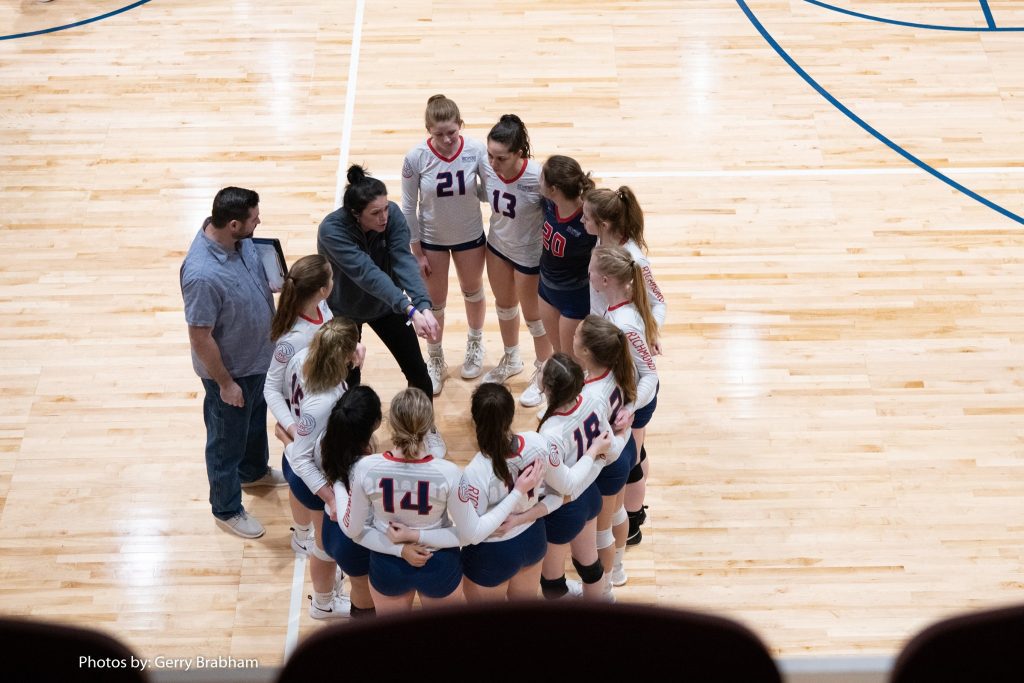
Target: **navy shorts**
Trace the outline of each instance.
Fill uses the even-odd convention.
[[[434,552],[430,560],[422,567],[413,567],[400,557],[371,552],[369,564],[370,583],[375,590],[382,594],[389,596],[403,595],[413,590],[429,598],[443,598],[454,592],[461,583],[462,573],[459,548],[444,548]]]
[[[525,266],[518,263],[507,256],[494,247],[489,241],[486,246],[490,251],[503,260],[509,263],[518,272],[528,275],[538,275],[540,271],[539,265],[532,267]]]
[[[539,297],[553,307],[557,309],[562,316],[569,319],[582,320],[590,313],[590,291],[589,284],[581,288],[572,290],[557,290],[549,288],[541,280],[538,290]]]
[[[611,496],[620,492],[626,485],[630,470],[634,467],[637,455],[635,439],[631,435],[616,461],[602,469],[595,482],[602,496]]]
[[[597,517],[600,512],[603,502],[598,487],[593,483],[575,500],[562,506],[552,514],[546,515],[543,519],[545,523],[548,543],[559,545],[571,542],[580,532],[588,521]]]
[[[633,418],[632,428],[637,429],[644,428],[651,420],[657,406],[657,397],[660,390],[660,381],[654,396],[649,403],[635,412]]]
[[[311,492],[303,481],[292,469],[286,457],[282,456],[282,470],[293,495],[302,505],[308,509],[316,511],[323,511],[325,508],[325,503],[320,497]]]
[[[346,574],[350,576],[366,576],[369,572],[370,551],[347,536],[336,522],[331,520],[329,516],[324,515],[321,532],[321,541],[326,552],[330,555]]]
[[[445,251],[454,252],[470,250],[475,248],[482,247],[485,243],[485,237],[482,232],[479,237],[473,240],[454,245],[441,245],[431,244],[421,240],[420,244],[421,249],[433,251]]]
[[[467,579],[478,585],[486,587],[495,587],[509,580],[525,567],[529,567],[541,561],[546,554],[547,544],[545,524],[538,519],[527,529],[514,538],[505,541],[487,542],[467,546],[462,549],[462,558],[463,570]]]

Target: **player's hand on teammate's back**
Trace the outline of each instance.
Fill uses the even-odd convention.
[[[414,567],[422,567],[431,559],[432,553],[424,546],[417,544],[406,544],[402,546],[401,556],[407,563]]]
[[[633,413],[627,410],[619,410],[616,416],[614,424],[612,425],[613,431],[617,434],[622,434],[631,427],[633,420]]]
[[[220,397],[223,402],[237,408],[243,408],[245,404],[244,396],[242,391],[238,384],[232,380],[228,385],[220,387]]]
[[[654,343],[651,349],[653,355],[662,355],[663,351],[662,346],[660,340]]]
[[[599,454],[602,456],[608,452],[611,446],[611,432],[606,431],[596,438],[594,442],[595,454]]]
[[[275,436],[282,444],[286,446],[294,441],[294,438],[290,430],[286,430],[277,422],[274,429]]]
[[[388,523],[387,535],[390,541],[397,544],[402,543],[418,543],[419,539],[419,531],[411,529],[403,523],[394,521]]]
[[[530,492],[543,481],[544,473],[544,463],[540,461],[535,460],[521,473],[515,483],[515,489],[525,494]]]

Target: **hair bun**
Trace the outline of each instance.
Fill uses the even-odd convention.
[[[360,165],[356,164],[350,166],[347,172],[347,179],[350,184],[357,184],[363,182],[367,177],[366,169]]]
[[[436,94],[427,99],[428,105],[429,104],[436,101],[446,99],[444,94]]]

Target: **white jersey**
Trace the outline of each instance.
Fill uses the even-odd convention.
[[[556,411],[540,426],[540,433],[548,441],[548,466],[545,472],[545,482],[556,495],[545,497],[545,506],[549,498],[557,498],[558,493],[575,500],[593,483],[606,463],[605,459],[594,459],[586,453],[593,441],[604,432],[611,430],[607,420],[601,417],[608,410],[595,399],[581,394],[577,397],[573,407],[563,412]]]
[[[484,233],[480,203],[479,168],[487,165],[486,147],[480,142],[460,136],[459,147],[449,159],[435,152],[429,139],[413,148],[405,157],[402,172],[402,210],[410,229],[411,242],[420,241],[439,246],[453,246],[478,239]]]
[[[353,487],[347,511],[342,517],[342,527],[352,530],[361,529],[372,514],[372,526],[385,534],[389,521],[398,521],[413,529],[421,529],[420,542],[433,547],[449,547],[480,540],[492,534],[526,496],[513,489],[499,504],[481,516],[467,506],[455,505],[463,472],[452,462],[435,459],[429,455],[411,461],[386,452],[364,457],[357,463],[352,476]],[[449,513],[455,518],[457,534],[451,533],[452,522]]]
[[[478,452],[467,466],[462,475],[454,505],[468,508],[465,513],[480,518],[505,500],[510,491],[506,483],[497,477],[494,473],[490,458]],[[536,460],[545,461],[548,449],[547,440],[536,432],[515,434],[515,452],[506,461],[512,480],[516,480],[524,469]],[[546,496],[543,481],[513,508],[511,513],[521,513],[529,510]],[[532,522],[515,526],[501,536],[490,536],[465,540],[466,544],[504,541],[516,537],[530,527]]]
[[[487,241],[503,255],[523,267],[539,267],[543,247],[542,234],[544,220],[539,185],[541,165],[533,160],[525,160],[518,175],[510,179],[500,177],[487,162],[482,167],[488,201],[492,211]]]
[[[609,306],[603,317],[614,323],[626,336],[634,366],[637,372],[637,397],[633,405],[628,407],[632,412],[645,406],[655,397],[658,385],[657,370],[653,355],[648,347],[644,322],[634,303],[626,301]]]
[[[289,465],[314,495],[322,487],[329,484],[322,469],[319,441],[327,427],[328,419],[335,404],[347,390],[345,382],[325,392],[310,394],[305,393],[305,378],[302,372],[302,366],[308,354],[308,347],[296,354],[289,363],[286,370],[287,376],[294,378],[296,388],[294,396],[298,397],[298,402],[292,401],[291,408],[297,427],[295,440],[286,446],[285,453]]]
[[[293,379],[286,371],[288,364],[295,354],[309,346],[313,337],[322,325],[334,317],[325,300],[318,304],[319,321],[300,315],[290,330],[277,340],[274,352],[267,374],[264,390],[264,398],[271,412],[279,424],[286,430],[295,424],[295,417],[290,407],[296,387],[292,385]]]
[[[360,530],[353,530],[351,534],[342,522],[342,516],[348,508],[350,496],[348,490],[339,480],[333,484],[336,508],[340,511],[337,522],[332,522],[328,514],[324,520],[324,524],[337,523],[347,535],[352,535],[354,541],[375,552],[401,557],[402,545],[391,542],[386,535],[380,532],[369,523]]]
[[[667,309],[667,304],[664,296],[653,275],[648,257],[634,240],[629,240],[621,245],[629,252],[633,259],[641,268],[652,314],[660,328],[664,325]],[[602,294],[598,293],[591,286],[590,291],[591,313],[604,317],[608,307],[608,303]]]
[[[585,397],[592,397],[598,405],[603,406],[604,412],[601,416],[608,423],[613,424],[618,413],[624,403],[622,391],[616,382],[614,374],[610,370],[606,370],[603,374],[586,380],[582,392]]]

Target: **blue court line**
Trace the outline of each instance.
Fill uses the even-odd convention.
[[[991,29],[995,29],[996,25],[990,8],[987,0],[979,0],[989,28]]]
[[[933,176],[989,208],[1024,226],[1024,218],[980,195],[941,172],[892,141],[865,121],[844,105],[818,83],[785,51],[760,22],[744,0],[735,0],[748,19],[768,43],[787,64],[826,100],[867,132],[912,163]]]
[[[127,11],[147,3],[151,0],[138,0],[138,1],[116,10],[91,18],[60,26],[29,32],[0,36],[0,41],[27,37],[56,32],[103,20]]]
[[[803,0],[808,3],[826,9],[858,18],[876,22],[921,29],[966,32],[1019,32],[1024,31],[1024,27],[995,27],[994,20],[989,22],[989,27],[969,27],[937,25],[918,23],[886,18],[867,14],[832,5],[820,0]],[[987,4],[982,0],[983,9],[987,9]],[[991,15],[988,11],[986,19]]]

